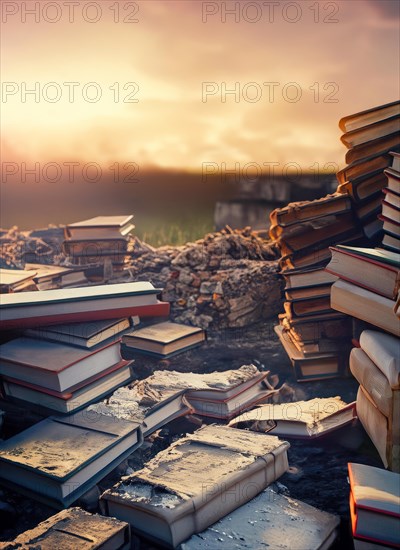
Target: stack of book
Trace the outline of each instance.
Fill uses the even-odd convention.
[[[400,513],[400,474],[386,471],[382,469],[361,464],[349,463],[348,465],[350,488],[350,511],[353,540],[355,550],[380,550],[400,547],[400,531],[399,527]]]
[[[391,152],[393,159],[392,166],[384,171],[387,178],[386,186],[383,190],[384,194],[384,199],[382,205],[382,212],[379,218],[383,223],[383,234],[382,247],[400,254],[400,154],[395,152]]]
[[[24,270],[8,269],[0,268],[0,294],[7,293],[26,291],[36,290],[37,288],[34,279],[36,272],[35,270],[29,268]]]
[[[382,230],[382,222],[376,218],[381,208],[382,190],[386,184],[385,170],[391,165],[392,159],[389,151],[400,152],[400,101],[394,102],[344,117],[339,122],[339,127],[344,133],[341,138],[342,142],[349,150],[346,156],[347,166],[336,174],[339,183],[337,191],[348,195],[352,198],[355,215],[360,221],[366,236],[376,242],[380,239]]]
[[[122,271],[128,250],[129,235],[135,226],[131,223],[133,215],[123,216],[100,216],[67,225],[65,229],[65,239],[63,243],[63,248],[64,252],[71,260],[74,264],[83,265],[97,264],[102,263],[111,262],[114,271]]]
[[[400,473],[400,359],[399,355],[400,345],[399,339],[391,335],[371,330],[364,330],[360,337],[360,348],[354,348],[350,355],[350,370],[360,385],[357,397],[357,409],[358,415],[365,429],[378,451],[385,467]]]
[[[46,290],[78,286],[87,286],[89,282],[95,280],[96,278],[102,280],[103,272],[102,266],[80,268],[76,268],[47,264],[25,263],[25,269],[35,271],[34,281],[38,290]]]

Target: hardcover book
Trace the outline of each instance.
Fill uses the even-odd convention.
[[[378,139],[399,131],[400,127],[400,115],[396,115],[374,123],[345,133],[340,138],[343,144],[348,148],[350,148],[364,144],[370,141]]]
[[[344,132],[348,132],[360,129],[370,125],[387,119],[400,114],[400,101],[395,101],[372,108],[340,118],[339,125],[340,129]]]
[[[375,139],[358,146],[352,148],[348,150],[345,156],[345,160],[347,164],[360,161],[369,158],[390,152],[400,151],[400,140],[398,131],[381,138]]]
[[[50,417],[20,433],[0,443],[0,482],[17,490],[27,491],[34,498],[63,507],[68,507],[109,473],[141,444],[142,436],[138,424],[120,419],[117,423],[110,417],[84,410],[67,417]]]
[[[121,235],[127,235],[134,227],[131,223],[134,215],[120,216],[99,216],[67,225],[65,229],[65,237],[68,239],[82,238],[80,239],[106,238],[121,237]]]
[[[105,505],[108,514],[131,524],[134,530],[158,543],[174,548],[196,532],[200,532],[254,497],[284,473],[288,469],[287,455],[288,443],[281,441],[276,437],[223,426],[209,425],[178,441],[157,455],[142,469],[125,479],[103,494],[101,498]]]

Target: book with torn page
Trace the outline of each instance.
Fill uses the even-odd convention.
[[[350,486],[350,509],[352,532],[354,538],[388,546],[395,548],[400,548],[400,474],[363,464],[349,463],[348,466]]]
[[[142,438],[139,424],[121,419],[117,422],[111,417],[99,414],[93,411],[84,410],[66,417],[50,417],[36,424],[22,432],[0,443],[0,482],[46,503],[58,507],[68,507],[115,468],[141,444]]]
[[[338,535],[340,519],[339,517],[320,510],[304,502],[277,493],[271,486],[247,503],[241,506],[211,526],[206,530],[194,535],[180,546],[180,550],[202,550],[206,549],[231,550],[237,550],[269,548],[283,550],[327,550],[331,547]]]
[[[273,389],[265,383],[269,372],[261,372],[253,365],[244,365],[238,369],[221,372],[217,372],[202,374],[171,371],[156,371],[148,378],[134,383],[129,386],[120,388],[104,403],[95,404],[90,406],[95,410],[144,423],[143,431],[146,436],[159,427],[160,423],[165,424],[174,418],[168,417],[173,411],[174,401],[177,409],[175,414],[188,414],[188,410],[205,417],[228,419],[248,407],[272,397],[278,390]],[[180,394],[184,394],[188,409],[179,404]],[[165,409],[167,403],[169,408]]]
[[[289,444],[275,437],[223,426],[209,425],[179,440],[157,455],[141,470],[126,478],[104,493],[101,498],[109,515],[130,523],[135,531],[156,542],[174,548],[193,534],[201,531],[255,496],[277,479],[288,469],[287,452]]]
[[[317,398],[306,401],[302,401],[279,404],[269,404],[261,405],[236,417],[230,421],[229,425],[248,429],[255,431],[283,437],[304,438],[314,438],[322,436],[349,424],[356,418],[356,403],[347,404],[338,397]]]
[[[60,512],[42,522],[37,527],[19,534],[11,543],[0,543],[0,547],[9,550],[41,548],[39,550],[71,550],[79,548],[79,550],[130,550],[131,544],[130,525],[117,519],[89,513],[78,507],[74,507]]]

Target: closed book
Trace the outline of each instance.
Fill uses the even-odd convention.
[[[9,292],[17,292],[19,287],[20,287],[28,282],[31,283],[36,275],[36,271],[32,270],[24,270],[6,269],[0,268],[0,289],[5,289],[0,291],[1,292]]]
[[[400,153],[393,150],[394,151],[390,151],[390,155],[392,156],[392,164],[390,172],[394,172],[397,176],[399,179],[400,175]]]
[[[397,336],[400,334],[400,321],[396,316],[393,310],[393,301],[387,298],[343,280],[339,280],[331,287],[331,307],[337,310],[367,322],[388,332]]]
[[[382,248],[386,250],[391,251],[397,254],[400,254],[400,234],[398,237],[392,235],[388,233],[384,233],[382,241]]]
[[[389,334],[385,334],[377,331],[369,330],[364,330],[360,336],[360,345],[363,350],[368,356],[383,373],[387,379],[392,389],[400,389],[400,372],[399,339]]]
[[[369,240],[372,245],[380,243],[383,237],[383,224],[378,217],[373,217],[369,220],[363,221],[363,231],[366,236]]]
[[[279,262],[279,267],[283,273],[287,270],[302,269],[312,267],[322,267],[327,264],[331,257],[331,253],[328,245],[322,249],[318,250],[313,249],[313,250],[300,251],[295,254],[292,253],[282,256]]]
[[[306,269],[290,270],[280,273],[283,277],[286,283],[285,290],[291,290],[303,288],[311,288],[331,284],[337,280],[337,277],[325,271],[325,269],[320,267],[313,267]]]
[[[340,137],[341,141],[348,149],[368,142],[400,131],[400,117],[398,113],[397,115],[391,117],[381,121],[376,122],[367,126],[347,132]]]
[[[333,353],[337,354],[342,353],[345,347],[350,347],[350,343],[343,342],[343,340],[337,339],[325,339],[321,338],[316,341],[310,342],[299,340],[297,337],[297,332],[294,330],[288,330],[289,336],[293,343],[297,348],[304,356],[305,358],[314,356],[319,355],[322,353]]]
[[[325,197],[311,201],[303,201],[291,203],[284,207],[274,210],[270,215],[271,224],[283,227],[292,225],[301,222],[312,220],[329,215],[344,213],[351,210],[351,202],[348,198],[338,194],[332,194]]]
[[[331,311],[330,304],[330,294],[328,293],[323,296],[319,297],[302,299],[288,302],[289,301],[284,302],[284,308],[286,313],[289,318],[300,317],[305,317],[320,313],[327,313]]]
[[[327,285],[319,285],[311,287],[289,288],[284,291],[286,301],[295,301],[306,300],[312,298],[322,298],[330,295],[330,288],[334,281],[333,281]],[[334,280],[337,280],[336,276]]]
[[[282,344],[295,370],[296,377],[299,382],[310,380],[317,380],[338,377],[340,374],[341,361],[337,354],[333,353],[322,353],[313,357],[305,357],[303,353],[297,349],[291,340],[289,334],[280,326],[276,326],[274,329]]]
[[[0,329],[25,328],[33,328],[37,326],[75,322],[82,322],[117,318],[137,315],[142,316],[158,316],[169,315],[169,304],[156,300],[160,290],[155,288],[148,282],[127,283],[104,285],[99,285],[82,288],[71,288],[50,290],[43,292],[28,292],[6,295],[2,299],[0,305]]]
[[[375,219],[381,213],[382,209],[382,194],[380,190],[376,196],[371,197],[359,204],[355,205],[354,209],[356,217],[364,223],[368,220]]]
[[[382,216],[386,218],[388,218],[397,224],[399,224],[400,222],[400,208],[390,203],[385,199],[382,202]]]
[[[388,168],[384,170],[384,174],[386,175],[387,179],[387,186],[389,190],[398,194],[400,194],[400,172],[397,171],[392,168]]]
[[[101,399],[121,386],[128,383],[132,379],[132,374],[129,362],[121,361],[121,362],[87,381],[82,385],[72,391],[58,392],[12,378],[3,376],[3,382],[4,392],[7,397],[13,399],[23,402],[33,404],[35,409],[43,409],[58,413],[67,414],[78,410],[88,405],[93,402]]]
[[[205,331],[201,328],[189,326],[169,321],[155,324],[142,328],[140,328],[130,333],[125,334],[122,338],[123,344],[128,348],[137,352],[147,352],[164,357],[190,347],[191,348],[195,345],[201,344],[206,338]]]
[[[385,196],[385,201],[389,204],[393,206],[398,209],[400,209],[400,194],[397,193],[388,188],[383,188],[383,192]]]
[[[387,217],[382,215],[378,215],[378,219],[382,221],[383,223],[383,231],[392,235],[396,237],[396,236],[400,236],[400,222],[391,219]]]
[[[140,445],[142,441],[139,425],[129,421],[120,420],[116,423],[114,418],[84,410],[66,417],[50,417],[20,433],[0,443],[0,477],[3,482],[17,490],[28,491],[33,497],[50,504],[63,507],[68,507],[109,473]]]
[[[249,429],[253,431],[290,438],[300,438],[312,439],[326,435],[353,422],[356,417],[355,402],[348,404],[342,401],[340,397],[331,397],[329,398],[317,398],[306,401],[299,401],[282,404],[263,404],[232,419],[229,424],[231,426]]]
[[[94,258],[106,255],[118,257],[127,253],[128,241],[123,238],[117,238],[113,239],[90,239],[92,240],[84,239],[79,240],[77,239],[71,239],[63,242],[63,250],[66,255],[74,257],[89,257]]]
[[[332,257],[326,268],[328,272],[352,283],[377,293],[390,299],[394,300],[399,289],[400,283],[400,259],[397,255],[389,251],[365,248],[343,246],[331,247]]]
[[[46,290],[49,288],[65,287],[71,285],[80,284],[84,286],[88,284],[88,276],[91,276],[84,269],[70,268],[60,266],[44,264],[26,263],[24,268],[35,270],[36,274],[34,280],[38,286],[39,290]]]
[[[365,176],[372,175],[378,172],[382,173],[385,168],[391,166],[392,162],[392,157],[388,154],[379,156],[353,163],[347,166],[343,169],[336,173],[336,177],[339,183],[343,183],[347,181],[352,181]]]
[[[343,132],[348,132],[360,129],[370,125],[387,119],[400,114],[400,101],[396,101],[378,106],[355,113],[341,118],[338,125]]]
[[[110,238],[128,234],[134,227],[132,224],[133,215],[122,215],[120,216],[99,216],[78,222],[68,224],[65,229],[65,237],[69,239],[72,238]]]
[[[77,507],[74,507],[60,512],[44,521],[34,528],[18,535],[13,542],[5,545],[4,550],[36,548],[39,540],[40,550],[65,550],[77,548],[84,550],[129,550],[131,546],[130,528],[127,523],[97,514],[91,514]]]
[[[201,531],[250,500],[283,474],[288,469],[287,452],[289,444],[275,437],[222,426],[209,425],[176,442],[153,458],[146,466],[105,492],[101,498],[109,515],[130,523],[138,533],[164,546],[175,548],[194,533]]]
[[[119,341],[110,343],[92,350],[86,350],[64,344],[24,337],[20,337],[0,346],[0,374],[56,391],[63,392],[72,388],[91,377],[107,369],[121,361]]]
[[[345,159],[346,163],[348,164],[362,160],[373,156],[377,156],[388,152],[400,150],[400,138],[398,132],[394,132],[381,138],[375,139],[357,146],[353,147],[346,152]]]
[[[280,324],[288,331],[290,331],[290,338],[298,340],[300,342],[317,342],[321,339],[342,339],[347,337],[351,332],[351,323],[349,317],[332,310],[328,313],[317,314],[311,317],[307,317],[289,318],[284,315],[280,318]]]
[[[395,547],[400,547],[400,532],[399,528],[400,512],[400,475],[396,473],[363,464],[349,463],[348,465],[350,488],[350,509],[352,533],[355,538]]]

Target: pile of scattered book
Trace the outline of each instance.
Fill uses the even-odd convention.
[[[337,191],[349,195],[353,202],[353,208],[366,236],[375,243],[381,239],[382,229],[382,221],[376,217],[381,211],[382,191],[386,184],[384,170],[391,165],[392,158],[389,152],[400,152],[400,101],[397,101],[344,117],[339,122],[339,127],[344,133],[341,137],[342,143],[349,149],[345,158],[347,166],[336,174],[339,183]]]
[[[270,235],[279,245],[282,255],[280,262],[282,276],[285,282],[285,291],[284,313],[279,316],[279,325],[275,329],[294,367],[296,376],[299,381],[337,376],[341,371],[346,350],[342,340],[349,328],[344,316],[332,310],[330,304],[330,287],[337,278],[325,272],[324,267],[330,257],[329,245],[339,241],[346,242],[355,242],[362,237],[351,209],[351,201],[346,195],[334,194],[318,200],[291,204],[281,209],[275,210],[271,215]]]
[[[100,216],[66,225],[65,230],[65,239],[63,243],[63,251],[73,263],[79,265],[102,264],[109,263],[114,271],[122,271],[128,251],[129,235],[135,226],[132,224],[133,214],[128,216]]]

